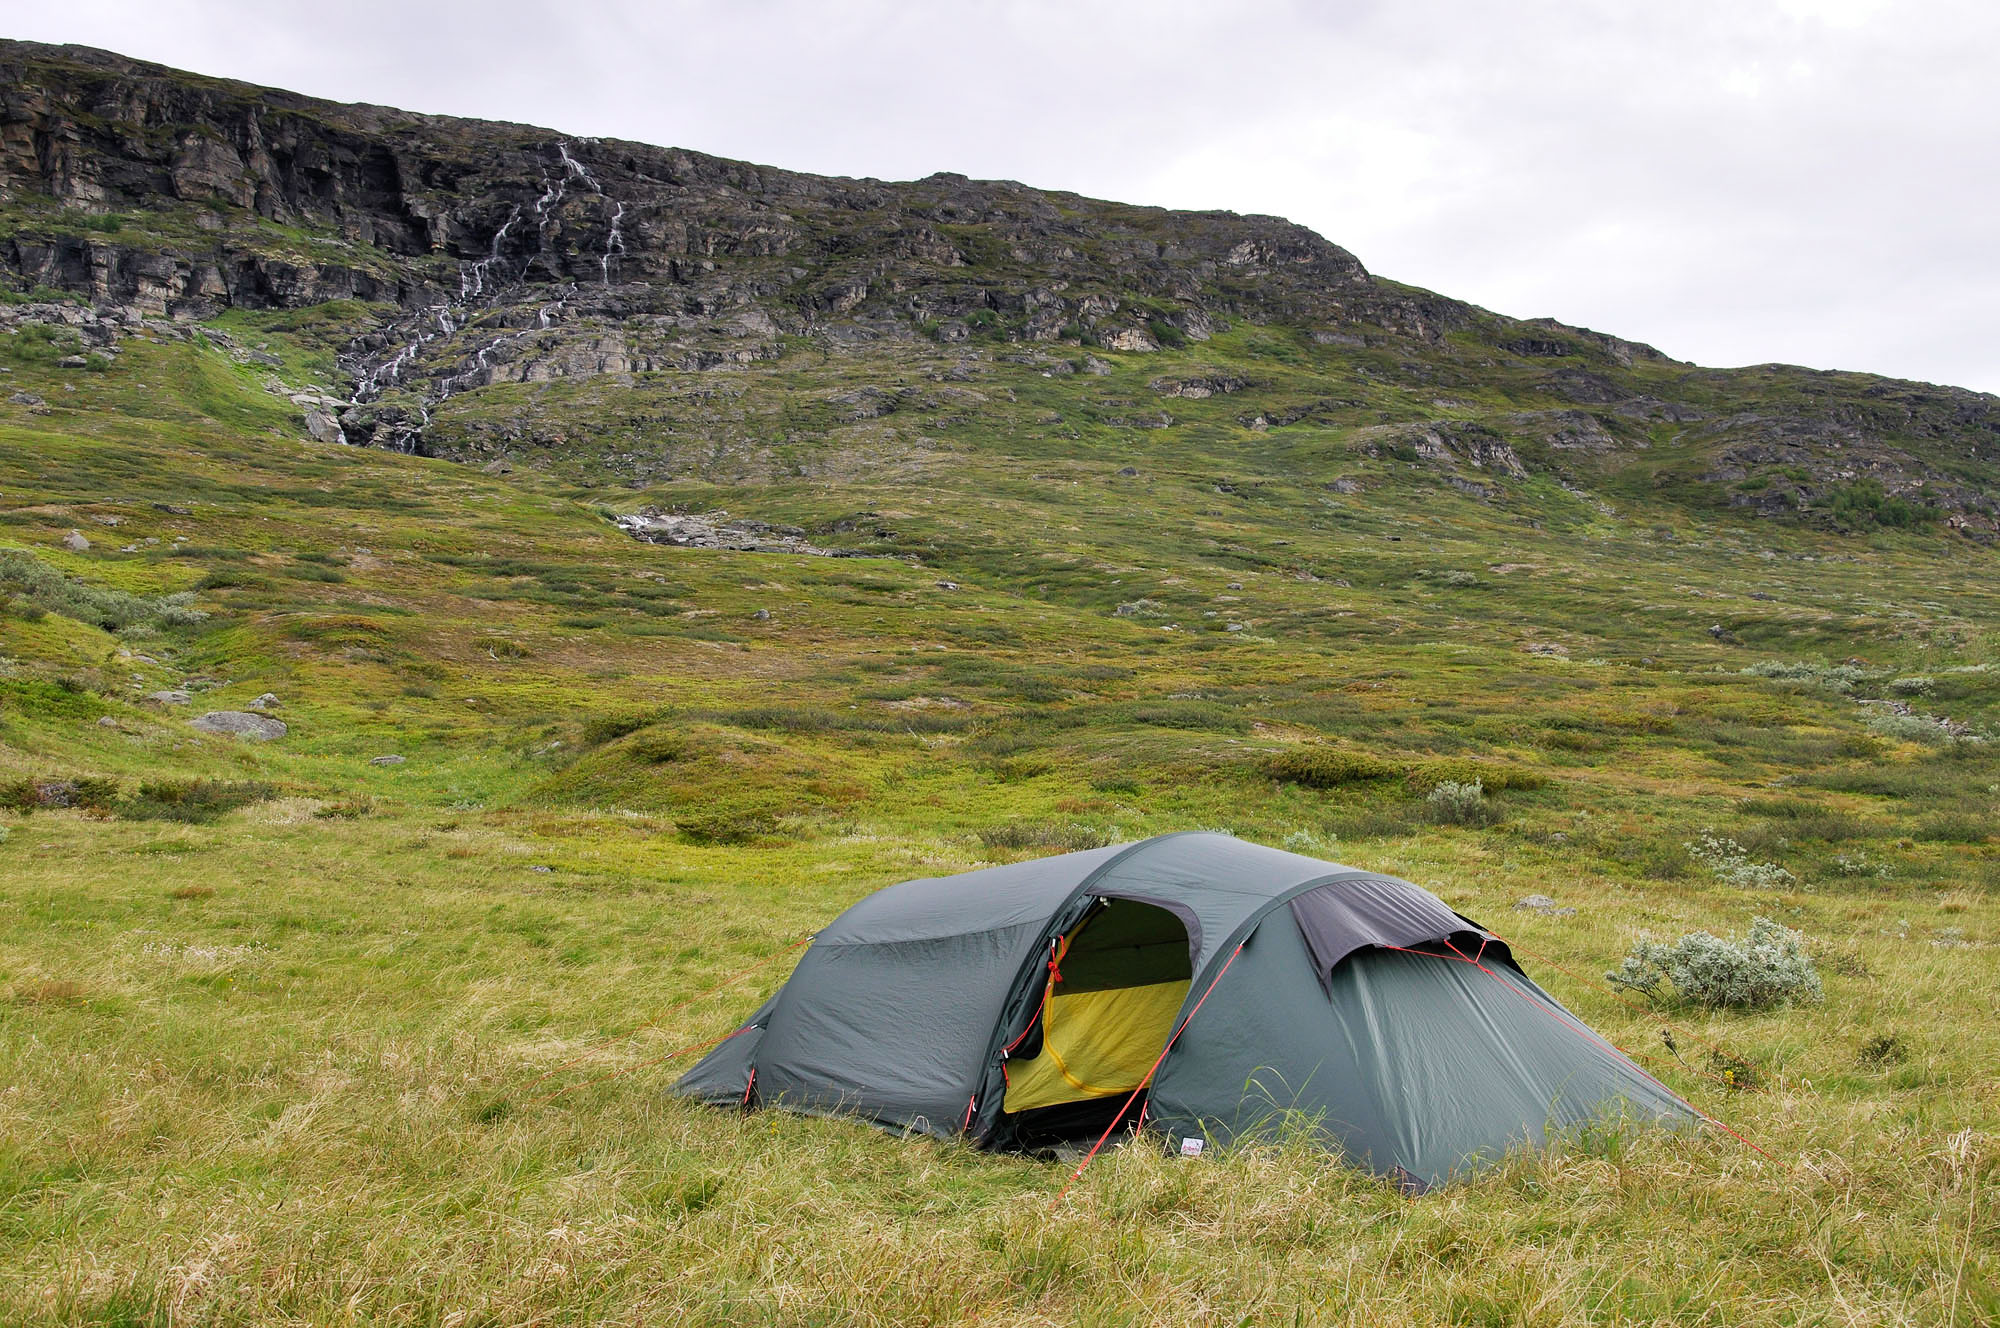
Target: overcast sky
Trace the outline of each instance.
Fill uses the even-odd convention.
[[[2000,265],[1995,228],[2000,182],[2000,6],[1968,0],[1681,0],[1650,6],[1631,0],[1321,0],[1104,0],[581,0],[474,4],[395,0],[68,0],[12,15],[5,35],[97,45],[168,64],[319,95],[674,145],[801,170],[896,179],[948,170],[1135,202],[1287,215],[1351,250],[1373,271],[1519,316],[1547,315],[1654,344],[1674,356],[1720,366],[1782,360],[2000,390]]]

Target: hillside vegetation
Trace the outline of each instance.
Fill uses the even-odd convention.
[[[680,153],[707,199],[787,194],[804,240],[679,282],[636,201],[622,251],[585,228],[663,149],[575,150],[594,178],[503,301],[459,307],[457,278],[493,241],[441,205],[414,241],[341,209],[231,196],[212,105],[248,107],[273,161],[281,119],[331,125],[357,160],[427,142],[430,191],[533,203],[554,136],[323,104],[14,44],[12,124],[68,119],[4,198],[20,289],[0,311],[0,1318],[16,1324],[1990,1323],[2000,1319],[2000,583],[1988,544],[1994,399],[1853,375],[1701,370],[1593,333],[1518,323],[1373,278],[1339,250],[1268,221],[1123,210],[1127,226],[1185,237],[1186,271],[1077,250],[1057,325],[993,306],[1054,258],[984,249],[977,217],[925,263],[994,295],[953,314],[934,283],[882,269],[846,309],[765,292],[758,263],[830,272],[819,191],[1035,193],[1018,186],[820,182]],[[1729,1131],[1588,1134],[1414,1201],[1310,1148],[1259,1148],[1189,1163],[1137,1146],[1106,1154],[1058,1204],[1068,1167],[769,1112],[737,1117],[668,1098],[672,1076],[782,981],[798,942],[847,904],[891,882],[1200,826],[1411,878],[1509,939],[1532,976]],[[1604,983],[1641,943],[1748,933],[1760,916],[1801,932],[1817,978],[1774,1005]],[[480,365],[464,328],[421,346],[412,376],[367,386],[405,330],[441,311],[521,333]],[[282,252],[367,276],[257,291],[230,282]],[[146,183],[147,151],[220,183],[214,202]],[[171,286],[196,242],[230,259],[214,290]],[[270,741],[196,727],[212,711],[282,720]],[[152,255],[160,288],[89,288]],[[631,341],[645,326],[681,348],[635,368]],[[522,155],[474,169],[465,147],[505,139]],[[179,109],[120,138],[120,116],[140,103]],[[548,330],[516,321],[574,284]],[[716,271],[754,297],[702,305]],[[35,244],[100,263],[33,268]],[[1119,309],[1078,308],[1093,279]],[[710,342],[769,349],[705,361]]]

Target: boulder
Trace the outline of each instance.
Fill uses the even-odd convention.
[[[91,548],[91,542],[77,530],[70,530],[61,542],[62,547],[71,552],[79,553],[87,551]]]
[[[206,713],[192,721],[194,727],[205,732],[238,736],[257,741],[268,741],[285,736],[288,730],[283,722],[269,716],[243,711],[215,711]]]
[[[264,711],[277,707],[281,704],[279,699],[275,694],[267,692],[260,695],[249,703],[251,710]]]
[[[398,766],[406,762],[406,758],[398,754],[387,754],[371,758],[369,763],[371,766],[384,767]]]
[[[16,391],[10,395],[9,400],[12,404],[27,406],[41,406],[46,403],[41,396],[32,392],[24,391]]]
[[[184,705],[189,703],[191,699],[190,693],[184,689],[168,689],[148,693],[145,699],[160,705]]]
[[[1520,911],[1532,911],[1548,916],[1572,916],[1578,911],[1573,907],[1561,907],[1549,896],[1538,894],[1532,894],[1517,901],[1513,907]]]
[[[1160,346],[1147,332],[1132,328],[1115,331],[1104,338],[1104,344],[1113,350],[1144,353],[1158,351]]]
[[[329,444],[346,442],[345,436],[336,417],[331,413],[321,408],[312,408],[305,411],[305,421],[308,434],[315,441]]]

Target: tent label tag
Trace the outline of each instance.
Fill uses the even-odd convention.
[[[1198,1157],[1203,1151],[1206,1142],[1202,1138],[1189,1137],[1182,1139],[1180,1146],[1180,1154],[1184,1157]]]

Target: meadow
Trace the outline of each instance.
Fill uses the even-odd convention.
[[[509,472],[309,442],[271,374],[198,339],[131,338],[113,362],[61,370],[44,338],[1,336],[0,415],[0,1318],[23,1325],[384,1324],[1974,1324],[2000,1322],[2000,584],[1992,551],[1933,528],[1776,522],[1686,499],[1669,438],[1616,483],[1464,483],[1354,427],[1244,429],[1229,401],[1174,401],[1171,430],[1124,423],[1174,358],[1104,352],[1092,381],[988,354],[975,403],[935,392],[920,439],[865,417],[831,443],[686,451],[645,477],[563,450]],[[783,979],[796,944],[848,903],[894,881],[1201,826],[1413,879],[1517,944],[1530,974],[1734,1134],[1602,1131],[1413,1200],[1305,1145],[1182,1162],[1139,1145],[1102,1156],[1059,1203],[1069,1167],[770,1112],[733,1116],[668,1097],[684,1049],[725,1033]],[[1640,940],[1743,932],[1761,915],[1807,936],[1824,999],[1747,1013],[1636,998],[1601,981]],[[608,520],[646,505],[786,522],[859,557],[760,554],[640,544]],[[779,362],[716,375],[749,436],[802,401],[852,380],[849,367]],[[613,427],[603,385],[497,388],[456,401],[443,435],[502,407]],[[266,744],[198,731],[187,721],[270,693],[287,735]],[[237,313],[292,384],[328,371],[323,343]],[[1286,356],[1244,331],[1201,350],[1284,383]],[[1490,805],[1474,824],[1441,819],[1429,794],[1477,779]],[[919,344],[883,389],[959,358]],[[1516,909],[1539,893],[1574,915]]]

